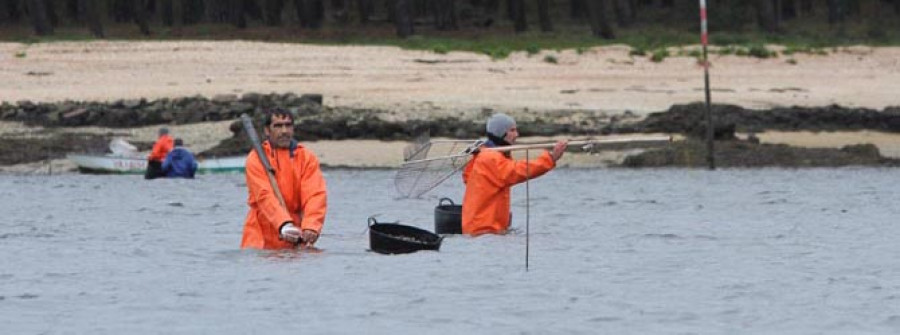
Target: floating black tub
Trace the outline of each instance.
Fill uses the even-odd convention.
[[[450,198],[442,198],[434,211],[435,221],[435,233],[440,234],[462,234],[461,223],[462,205],[456,205]],[[450,204],[445,204],[446,201]]]
[[[415,227],[403,225],[395,223],[378,223],[373,217],[368,218],[370,241],[370,248],[372,251],[384,254],[395,254],[410,253],[421,250],[439,250],[442,241],[442,237],[426,230]]]

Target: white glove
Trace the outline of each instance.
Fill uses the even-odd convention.
[[[283,224],[280,230],[280,239],[292,243],[296,243],[300,240],[301,232],[292,222],[288,222]]]

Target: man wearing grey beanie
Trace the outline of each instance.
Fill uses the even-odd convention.
[[[552,150],[543,152],[536,158],[530,161],[512,159],[510,153],[492,150],[478,150],[463,170],[463,180],[466,185],[462,208],[462,232],[469,235],[494,234],[505,234],[510,227],[510,190],[513,185],[541,176],[556,166],[557,159],[561,158],[568,144],[567,141],[558,141]],[[499,147],[513,145],[519,135],[515,120],[506,114],[498,113],[490,117],[486,124],[487,140],[483,147]]]

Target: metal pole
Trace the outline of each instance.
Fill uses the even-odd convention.
[[[707,131],[706,135],[707,147],[707,156],[708,168],[711,170],[715,170],[714,150],[714,130],[711,107],[711,99],[709,77],[709,65],[707,49],[708,40],[707,23],[707,15],[706,0],[700,0],[701,33],[702,51],[703,60],[705,89],[705,99]]]
[[[52,152],[50,148],[48,146],[47,151],[47,156],[48,172],[48,176],[52,176]]]
[[[530,172],[529,151],[527,150],[525,151],[526,165],[526,258],[525,256],[526,273],[529,269],[529,260],[530,248],[529,250],[530,242],[530,192],[529,188],[530,182]]]

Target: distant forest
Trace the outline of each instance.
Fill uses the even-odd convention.
[[[450,31],[475,29],[525,32],[530,30],[553,32],[561,26],[571,29],[582,29],[601,39],[615,39],[618,30],[643,25],[653,25],[678,29],[699,29],[699,0],[292,0],[0,0],[0,27],[18,27],[28,29],[38,36],[53,36],[55,29],[81,27],[97,38],[108,38],[106,27],[112,24],[134,24],[134,30],[150,36],[157,27],[182,27],[194,25],[219,25],[236,29],[265,26],[291,30],[352,29],[364,31],[373,27],[390,27],[400,38],[432,31]],[[786,26],[794,21],[810,22],[827,27],[852,21],[873,27],[869,35],[885,34],[897,26],[900,19],[900,0],[708,0],[710,27],[716,31],[755,31],[774,34],[785,33]]]

